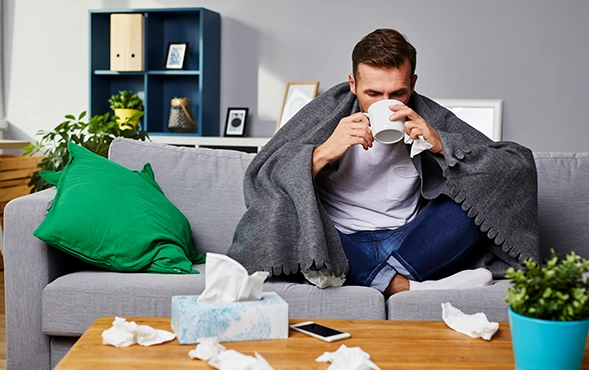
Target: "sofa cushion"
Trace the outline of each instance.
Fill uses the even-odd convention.
[[[562,256],[574,250],[577,254],[589,259],[589,153],[534,153],[538,174],[538,188],[540,247],[544,259],[550,256],[550,248],[553,248]]]
[[[172,275],[137,273],[122,273],[99,271],[85,271],[73,273],[59,277],[44,288],[42,295],[42,326],[44,334],[62,336],[79,336],[100,316],[118,316],[125,317],[136,316],[171,317],[171,297],[175,295],[198,295],[204,290],[205,282],[204,265],[196,265],[194,268],[204,272],[199,275]],[[316,318],[382,320],[386,318],[383,295],[375,289],[357,286],[319,289],[313,285],[286,282],[276,279],[270,279],[264,285],[264,291],[274,291],[289,304],[289,318]]]
[[[413,320],[442,321],[442,311],[441,304],[448,302],[466,314],[485,313],[489,321],[508,321],[508,304],[503,299],[507,295],[508,279],[497,280],[494,285],[471,289],[408,291],[392,295],[386,302],[388,320]]]
[[[204,273],[196,275],[160,274],[156,275],[147,273],[125,273],[102,271],[82,271],[69,274],[59,277],[44,288],[42,295],[42,322],[43,332],[49,335],[66,336],[79,336],[100,316],[117,316],[126,317],[135,316],[158,317],[171,317],[171,297],[175,295],[185,295],[200,294],[204,289],[205,284],[204,269],[205,265],[196,265],[194,268]]]
[[[165,194],[186,216],[190,222],[196,249],[203,253],[211,252],[224,254],[231,244],[235,227],[245,211],[243,191],[243,179],[245,171],[254,154],[229,150],[215,149],[178,147],[157,143],[123,139],[115,139],[111,145],[109,155],[112,160],[130,169],[139,170],[145,162],[149,162],[154,170],[157,182]]]
[[[154,180],[150,166],[146,165],[139,173],[135,173],[80,146],[69,143],[70,159],[59,177],[51,176],[51,180],[58,180],[56,197],[45,219],[33,234],[45,242],[96,266],[115,271],[142,271],[166,273],[190,273],[193,262],[204,262],[204,256],[192,247],[190,225],[182,213],[164,196]]]

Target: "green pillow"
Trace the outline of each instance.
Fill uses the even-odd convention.
[[[135,172],[72,143],[67,143],[70,154],[68,164],[58,175],[54,172],[40,174],[48,181],[56,182],[57,191],[51,207],[45,219],[33,234],[48,244],[94,265],[113,271],[134,271],[168,273],[199,273],[191,269],[192,263],[204,263],[206,257],[194,249],[192,242],[192,233],[189,222],[179,209],[166,198],[155,181],[153,172],[148,162],[140,172]]]

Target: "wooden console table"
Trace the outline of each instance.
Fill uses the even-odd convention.
[[[30,144],[28,141],[14,140],[8,140],[0,139],[0,149],[21,149]]]
[[[13,199],[30,193],[31,187],[28,185],[31,179],[32,174],[40,169],[36,165],[42,160],[43,156],[25,156],[18,154],[0,154],[0,225],[3,224],[3,211],[6,204]],[[30,143],[26,141],[10,140],[0,140],[0,149],[21,149]]]

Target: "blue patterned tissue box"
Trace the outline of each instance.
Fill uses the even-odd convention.
[[[196,344],[199,338],[208,337],[217,337],[219,342],[277,339],[288,339],[288,304],[274,292],[263,292],[261,300],[225,303],[197,303],[198,295],[188,296],[172,296],[172,309],[171,326],[180,344]]]

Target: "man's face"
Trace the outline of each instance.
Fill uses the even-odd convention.
[[[375,67],[362,63],[359,64],[357,70],[357,78],[355,79],[352,73],[349,75],[350,91],[357,96],[361,111],[366,112],[370,105],[377,101],[387,99],[395,99],[407,105],[416,83],[417,75],[411,75],[411,69],[409,61],[406,60],[399,68],[385,68]]]

